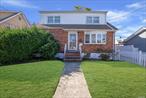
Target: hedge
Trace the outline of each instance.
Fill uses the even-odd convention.
[[[7,63],[11,63],[20,62],[24,60],[27,60],[31,58],[33,53],[38,52],[43,48],[41,47],[46,47],[46,45],[49,45],[50,49],[53,48],[54,46],[52,47],[52,43],[55,43],[55,47],[57,47],[54,51],[53,49],[51,50],[49,50],[47,54],[51,54],[47,57],[52,57],[56,53],[59,47],[58,46],[58,44],[51,34],[39,29],[35,27],[33,27],[29,29],[8,29],[0,30],[0,63],[4,64]],[[42,52],[43,55],[44,53],[44,51],[40,51]],[[53,54],[52,55],[52,51],[55,53]]]

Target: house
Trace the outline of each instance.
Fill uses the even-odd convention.
[[[8,11],[2,11],[1,9],[0,14],[0,28],[6,28],[4,27],[13,28],[25,28],[30,27],[30,24],[25,16],[22,12]]]
[[[49,32],[51,32],[57,40],[58,40],[61,47],[60,50],[60,52],[68,53],[69,51],[72,52],[78,51],[81,53],[93,53],[98,52],[98,50],[106,51],[110,51],[111,53],[114,48],[115,38],[115,33],[117,30],[118,29],[111,24],[107,22],[107,11],[40,11],[40,21],[41,27]]]
[[[141,28],[134,33],[130,36],[124,41],[124,45],[132,45],[140,50],[144,52],[146,52],[146,27],[143,27]]]

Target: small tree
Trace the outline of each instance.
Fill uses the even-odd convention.
[[[85,7],[81,6],[75,6],[75,9],[78,11],[91,11],[93,9]]]

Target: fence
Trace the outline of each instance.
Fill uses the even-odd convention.
[[[146,67],[146,53],[139,50],[137,50],[139,49],[132,46],[134,45],[129,45],[125,46],[116,46],[115,51],[116,56],[115,54],[115,60],[127,61],[131,63],[138,64],[142,66]]]

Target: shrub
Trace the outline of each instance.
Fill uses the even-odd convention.
[[[53,36],[49,33],[45,32],[42,30],[35,28],[37,27],[33,27],[29,29],[5,29],[0,31],[0,63],[13,63],[22,61],[28,59],[30,59],[32,54],[35,52],[37,52],[40,47],[44,46],[44,44],[46,44],[53,39]]]
[[[102,60],[106,61],[110,59],[110,55],[107,53],[102,53],[100,56],[101,60]]]
[[[57,41],[51,36],[48,38],[48,43],[47,43],[41,47],[40,47],[38,52],[41,54],[44,59],[50,59],[54,58],[54,56],[59,50],[59,45]]]

